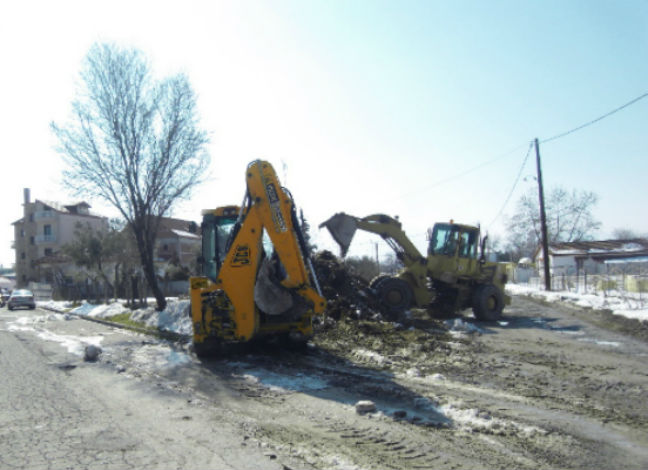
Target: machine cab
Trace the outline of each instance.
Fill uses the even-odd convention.
[[[202,267],[202,274],[207,277],[213,282],[215,282],[225,259],[228,249],[227,244],[231,233],[238,219],[240,208],[237,206],[226,206],[211,210],[207,210],[203,211],[203,219],[201,227],[202,233],[202,253],[200,260]]]
[[[453,257],[476,259],[477,255],[479,240],[479,228],[450,223],[436,223],[430,236],[428,251],[428,256],[441,255]]]

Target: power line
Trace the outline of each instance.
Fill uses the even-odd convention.
[[[509,201],[519,181],[531,151],[531,149],[533,146],[533,142],[530,142],[525,156],[516,178],[513,185],[502,206],[497,214],[494,218],[488,225],[489,227],[499,218]]]
[[[431,184],[416,190],[401,195],[395,198],[390,198],[389,201],[392,201],[396,199],[402,199],[442,185],[471,173],[481,168],[494,163],[507,157],[511,154],[523,148],[523,144],[516,147],[487,161],[481,163],[462,172],[458,173],[437,181]]]
[[[541,143],[546,143],[566,136],[587,127],[608,117],[628,107],[644,98],[648,97],[648,92],[637,97],[617,108],[616,108],[597,118],[579,126],[570,130],[556,135],[547,139],[542,140]]]

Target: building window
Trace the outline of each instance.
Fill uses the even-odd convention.
[[[25,252],[21,252],[21,259],[25,259],[26,255],[25,256]]]
[[[51,225],[47,224],[48,225],[44,225],[43,230],[43,234],[47,236],[52,235],[52,229]]]
[[[21,229],[20,232],[20,236],[24,238],[25,234],[25,233],[24,229]]]
[[[32,213],[30,214],[29,215],[29,221],[32,222],[34,221],[34,214]]]
[[[44,255],[47,256],[51,256],[53,253],[52,248],[45,248],[44,251]]]
[[[35,244],[35,238],[34,236],[30,236],[30,244],[33,245]]]

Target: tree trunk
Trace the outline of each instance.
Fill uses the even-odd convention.
[[[156,300],[156,308],[159,312],[166,308],[166,300],[163,292],[159,287],[155,273],[154,260],[154,248],[155,238],[146,235],[143,231],[135,230],[135,236],[139,251],[145,279],[151,290]]]

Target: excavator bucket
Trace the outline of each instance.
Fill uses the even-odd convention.
[[[344,213],[337,213],[329,219],[319,225],[319,228],[326,227],[335,241],[340,246],[341,252],[341,256],[344,257],[348,250],[357,228],[357,219]]]

